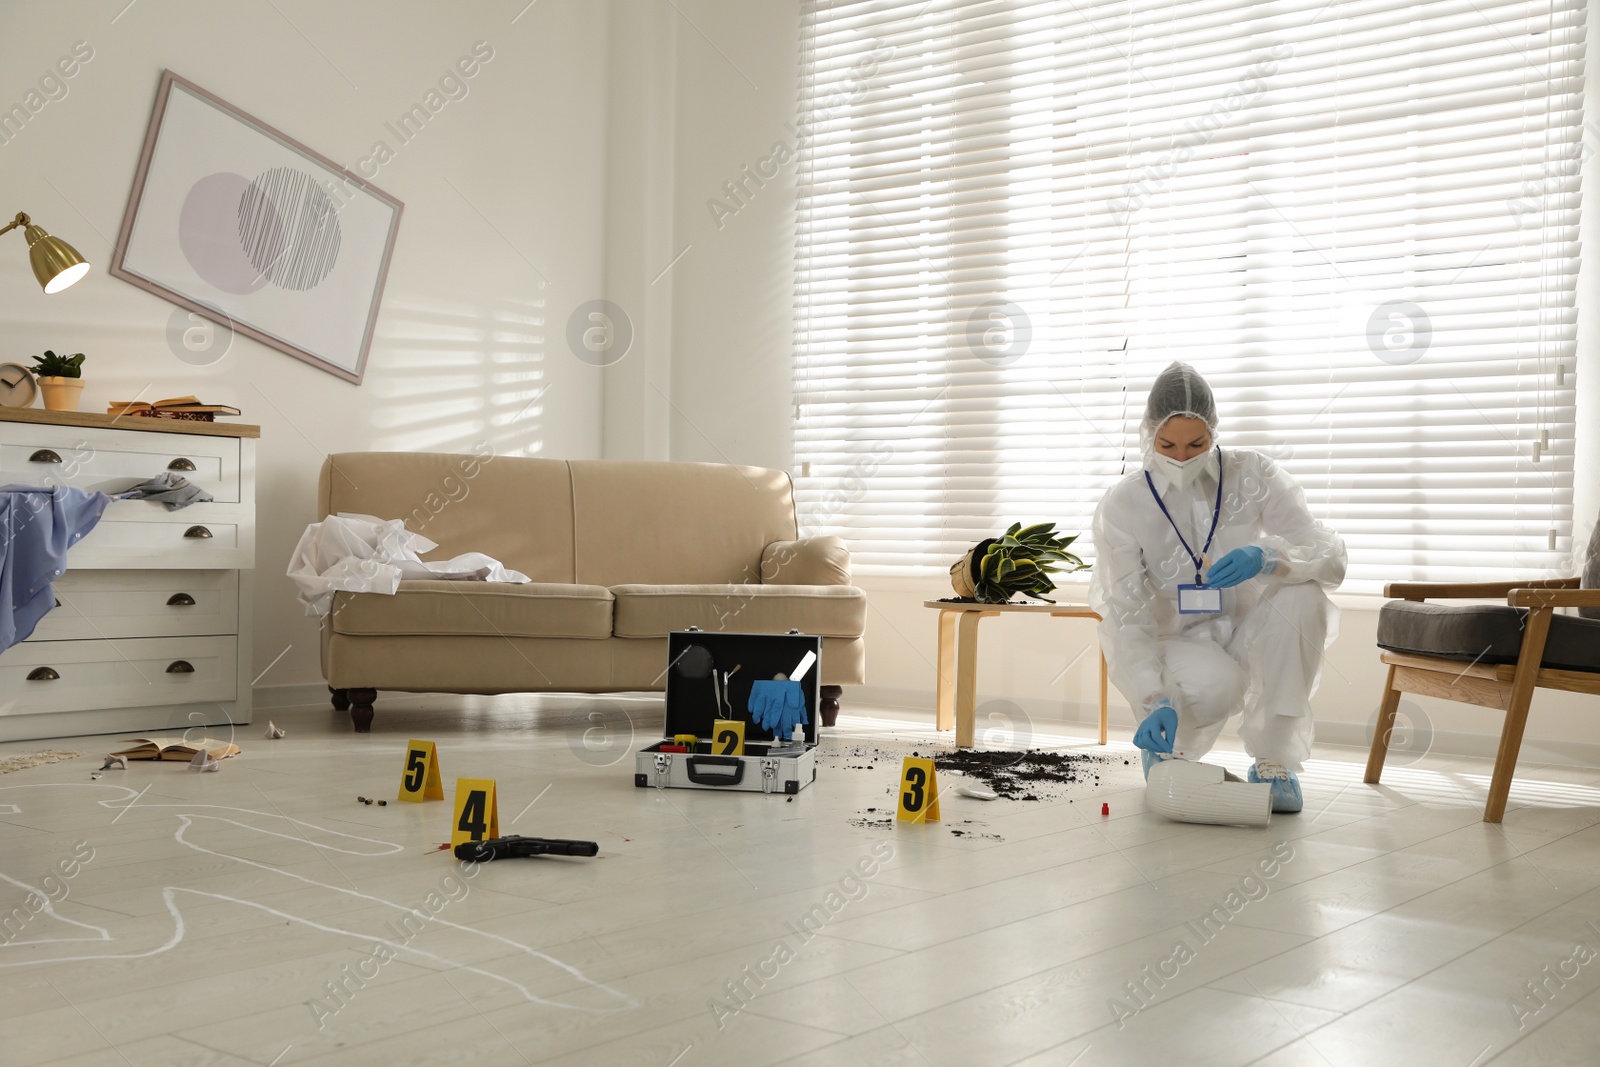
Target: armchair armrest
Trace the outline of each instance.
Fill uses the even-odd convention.
[[[1541,608],[1572,607],[1600,608],[1600,589],[1579,589],[1565,588],[1557,589],[1522,586],[1508,592],[1508,604],[1515,607]]]
[[[823,536],[770,543],[763,552],[760,574],[762,584],[785,585],[851,585],[849,551],[842,539],[836,536]]]
[[[1390,598],[1421,601],[1428,599],[1490,599],[1508,596],[1515,589],[1578,589],[1581,581],[1578,577],[1497,582],[1465,583],[1423,582],[1419,583],[1390,583],[1385,586],[1384,595]]]

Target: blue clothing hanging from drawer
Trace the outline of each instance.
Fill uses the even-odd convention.
[[[65,572],[67,551],[96,526],[111,498],[103,493],[62,486],[46,487],[10,485],[0,487],[0,652],[28,638],[41,618],[56,604],[51,583]]]

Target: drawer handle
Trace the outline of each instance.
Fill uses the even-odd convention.
[[[180,457],[173,460],[168,464],[167,469],[173,471],[187,471],[191,472],[197,470],[196,465],[190,460],[186,458]]]
[[[182,591],[171,596],[166,603],[169,606],[186,607],[195,606],[196,602],[192,596]]]
[[[182,536],[187,539],[208,539],[214,536],[208,528],[202,525],[195,525],[187,529]]]
[[[53,668],[46,666],[37,667],[27,675],[27,681],[48,681],[59,680],[60,676]]]
[[[166,673],[173,674],[187,674],[194,673],[195,669],[188,661],[179,659],[172,662],[166,669]]]
[[[32,454],[29,458],[30,462],[58,464],[63,462],[59,454],[52,450],[48,449],[39,449]]]

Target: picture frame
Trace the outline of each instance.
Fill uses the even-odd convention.
[[[403,207],[400,201],[339,164],[168,69],[162,77],[109,272],[116,277],[358,386],[365,372]]]

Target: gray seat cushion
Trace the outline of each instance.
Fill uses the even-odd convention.
[[[1387,650],[1491,664],[1515,664],[1520,653],[1526,610],[1504,605],[1468,605],[1396,600],[1387,602],[1380,610],[1376,644]],[[1558,614],[1553,615],[1542,666],[1555,669],[1600,672],[1600,620]]]

